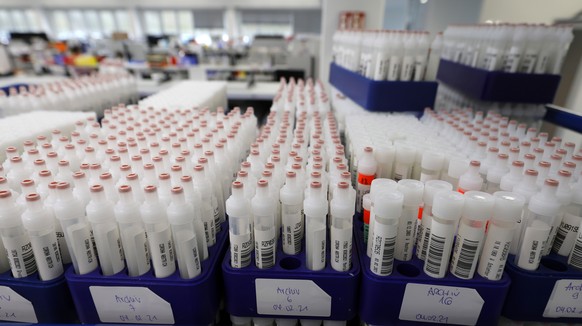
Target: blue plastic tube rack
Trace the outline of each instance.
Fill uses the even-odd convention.
[[[49,281],[40,281],[38,272],[23,278],[14,278],[9,270],[7,272],[0,274],[0,287],[7,287],[31,303],[38,323],[71,323],[76,321],[77,319],[70,293],[64,275]],[[21,317],[22,310],[9,303],[9,301],[16,302],[18,299],[9,294],[5,294],[6,291],[2,290],[0,296],[0,321],[24,321],[15,319]]]
[[[103,276],[99,269],[91,273],[83,275],[77,275],[71,266],[65,273],[80,321],[84,323],[94,324],[103,322],[100,317],[92,297],[91,287],[147,288],[160,298],[169,304],[173,313],[174,325],[209,325],[214,323],[219,307],[221,296],[221,286],[219,265],[227,245],[228,231],[228,225],[225,221],[222,226],[221,232],[217,234],[217,240],[215,245],[208,248],[209,258],[201,262],[202,273],[193,279],[181,279],[178,270],[170,276],[165,278],[156,278],[153,273],[153,269],[140,277],[129,277],[126,270],[111,276]],[[116,323],[145,323],[155,322],[158,317],[151,314],[136,314],[135,307],[119,302],[122,306],[127,308],[123,314],[119,314],[119,319]],[[124,301],[125,295],[124,290],[119,290],[120,301]]]
[[[444,323],[452,316],[425,314],[420,308],[415,316],[417,321],[403,320],[399,318],[407,285],[412,283],[432,286],[437,293],[442,285],[447,287],[475,289],[484,302],[476,323],[478,325],[496,325],[502,309],[504,300],[510,285],[510,279],[505,273],[500,281],[490,281],[477,275],[472,280],[463,280],[449,274],[444,278],[439,279],[430,277],[423,272],[423,262],[415,257],[411,261],[405,262],[395,260],[392,274],[387,276],[378,276],[370,271],[370,259],[366,254],[366,246],[363,240],[363,226],[362,221],[354,224],[360,258],[362,265],[362,276],[360,304],[360,319],[370,325],[415,325],[431,319],[435,322]],[[463,299],[459,297],[453,300]],[[443,297],[445,303],[447,299]]]
[[[506,299],[502,314],[510,319],[520,321],[538,321],[564,323],[578,323],[582,322],[582,282],[582,271],[575,269],[567,264],[567,258],[552,253],[542,259],[538,270],[534,271],[523,270],[514,263],[514,256],[509,257],[506,271],[513,280]],[[567,285],[571,285],[572,291],[568,291],[568,295],[576,295],[569,300],[570,305],[552,305],[551,310],[564,316],[556,318],[544,317],[545,310],[557,282],[563,280]]]
[[[561,77],[558,75],[544,74],[509,73],[498,71],[491,71],[475,68],[450,61],[441,59],[439,65],[436,77],[439,82],[453,88],[459,92],[474,99],[485,101],[521,103],[536,103],[543,104],[552,102],[558,87]]]
[[[389,112],[422,111],[427,107],[433,107],[438,84],[436,82],[424,81],[378,81],[372,80],[332,63],[330,67],[330,73],[329,82],[346,96],[359,105],[368,111],[381,112]]]
[[[222,263],[222,267],[225,286],[226,300],[226,309],[229,314],[241,317],[312,319],[345,321],[354,319],[357,314],[360,267],[355,242],[352,246],[352,265],[349,271],[343,272],[336,271],[330,266],[329,241],[329,233],[328,235],[326,267],[320,271],[311,271],[306,268],[305,246],[300,254],[294,256],[283,254],[280,239],[277,248],[275,266],[269,269],[260,269],[255,266],[253,253],[250,266],[240,269],[232,268],[230,262],[230,250],[228,250]],[[329,316],[313,316],[307,311],[300,312],[299,302],[283,302],[281,308],[272,314],[259,314],[257,306],[257,279],[280,280],[304,280],[313,282],[331,297],[331,307]],[[278,303],[274,301],[273,305],[278,307]],[[290,308],[295,312],[287,312]]]

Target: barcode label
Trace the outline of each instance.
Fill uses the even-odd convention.
[[[426,255],[428,247],[429,240],[431,232],[430,228],[425,226],[421,224],[419,227],[418,236],[417,252],[417,256],[419,259],[424,261],[426,259]]]
[[[428,249],[426,259],[425,267],[426,271],[432,274],[440,274],[441,265],[443,264],[443,255],[445,244],[446,238],[433,234],[431,234],[428,243]]]
[[[215,233],[219,233],[221,229],[220,220],[220,211],[218,206],[218,202],[215,196],[213,196],[212,199],[213,209],[214,223],[215,229]]]
[[[554,252],[558,253],[560,250],[569,231],[563,228],[565,222],[561,222],[561,224],[557,231],[557,232],[552,249]]]
[[[579,269],[582,269],[582,234],[578,234],[572,251],[570,255],[568,260],[568,264]]]
[[[249,266],[251,259],[251,252],[253,248],[252,241],[249,233],[244,235],[234,235],[230,232],[231,254],[231,266],[234,268],[241,268]]]
[[[456,276],[460,278],[468,278],[472,277],[472,271],[474,271],[474,266],[476,262],[477,253],[479,248],[479,241],[475,241],[464,238],[460,236],[457,236],[457,241],[455,245],[453,259],[451,266],[451,272]]]
[[[38,270],[35,262],[31,244],[26,235],[22,235],[15,237],[3,237],[2,240],[5,247],[12,273],[15,278],[21,278],[32,274]]]
[[[374,232],[372,242],[372,252],[370,264],[370,270],[375,274],[383,276],[390,275],[393,269],[394,255],[397,232],[397,226],[381,224],[377,220],[374,225]]]
[[[270,268],[274,266],[275,260],[275,244],[276,242],[274,229],[272,229],[265,231],[255,229],[254,235],[255,241],[255,263],[258,268]]]
[[[60,223],[55,223],[55,231],[59,249],[60,255],[62,259],[63,264],[70,264],[71,262],[71,258],[67,244],[66,245],[65,235],[62,229],[62,227]]]

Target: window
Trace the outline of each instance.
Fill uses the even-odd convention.
[[[80,39],[109,37],[113,32],[120,31],[126,32],[131,35],[132,31],[129,21],[128,14],[126,10],[86,9],[71,9],[69,10],[59,9],[49,11],[50,21],[52,25],[52,29],[57,39],[79,38]]]
[[[144,10],[142,14],[144,25],[144,30],[147,35],[167,35],[178,36],[184,41],[192,38],[195,33],[194,22],[195,22],[193,14],[191,10],[184,10],[165,9],[161,10]]]
[[[0,41],[7,42],[10,32],[37,32],[41,30],[36,12],[26,9],[0,9]]]
[[[293,13],[290,11],[268,10],[241,10],[242,22],[241,29],[243,36],[252,38],[256,35],[279,35],[288,36],[293,34]]]

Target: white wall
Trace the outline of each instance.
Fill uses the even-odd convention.
[[[79,0],[0,0],[0,7],[6,7],[10,6],[19,7],[42,6],[47,7],[66,7],[70,8],[89,7],[93,8],[106,7],[121,8],[138,6],[139,7],[190,8],[223,8],[227,7],[246,8],[269,9],[309,9],[320,8],[320,0],[293,0],[289,1],[257,0],[120,0],[101,0],[97,1]]]
[[[474,24],[478,22],[482,5],[482,0],[428,0],[427,4],[419,4],[425,13],[423,29],[433,33],[441,32],[448,26],[454,24]],[[411,0],[415,4],[420,1]],[[506,2],[510,2],[514,0],[506,0]]]
[[[319,78],[323,81],[328,81],[329,77],[329,67],[331,60],[332,39],[333,33],[338,29],[340,12],[345,11],[362,11],[366,13],[366,29],[380,29],[383,27],[385,6],[385,0],[322,0],[321,38],[319,64]]]
[[[553,23],[556,19],[565,18],[569,18],[573,16],[578,12],[582,10],[582,1],[578,0],[483,0],[480,17],[480,21],[484,22],[488,20],[518,23],[525,22],[548,23]]]

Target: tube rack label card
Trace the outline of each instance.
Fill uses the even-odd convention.
[[[309,316],[318,317],[331,317],[331,297],[313,281],[309,280],[275,279],[261,279],[257,278],[255,282],[257,310],[258,314],[267,315]]]
[[[551,318],[558,318],[562,317],[573,318],[582,318],[582,280],[578,279],[563,279],[555,282],[553,290],[549,298],[542,317]]]
[[[146,287],[121,287],[99,286],[91,286],[90,291],[101,322],[122,323],[151,324],[174,324],[174,318],[170,303],[163,299]]]
[[[0,320],[4,321],[19,322],[36,323],[38,322],[34,308],[31,302],[10,288],[5,286],[0,286]]]
[[[399,319],[420,322],[424,322],[445,324],[474,325],[477,323],[484,301],[475,289],[470,288],[408,283],[406,287],[405,292],[400,311]]]

